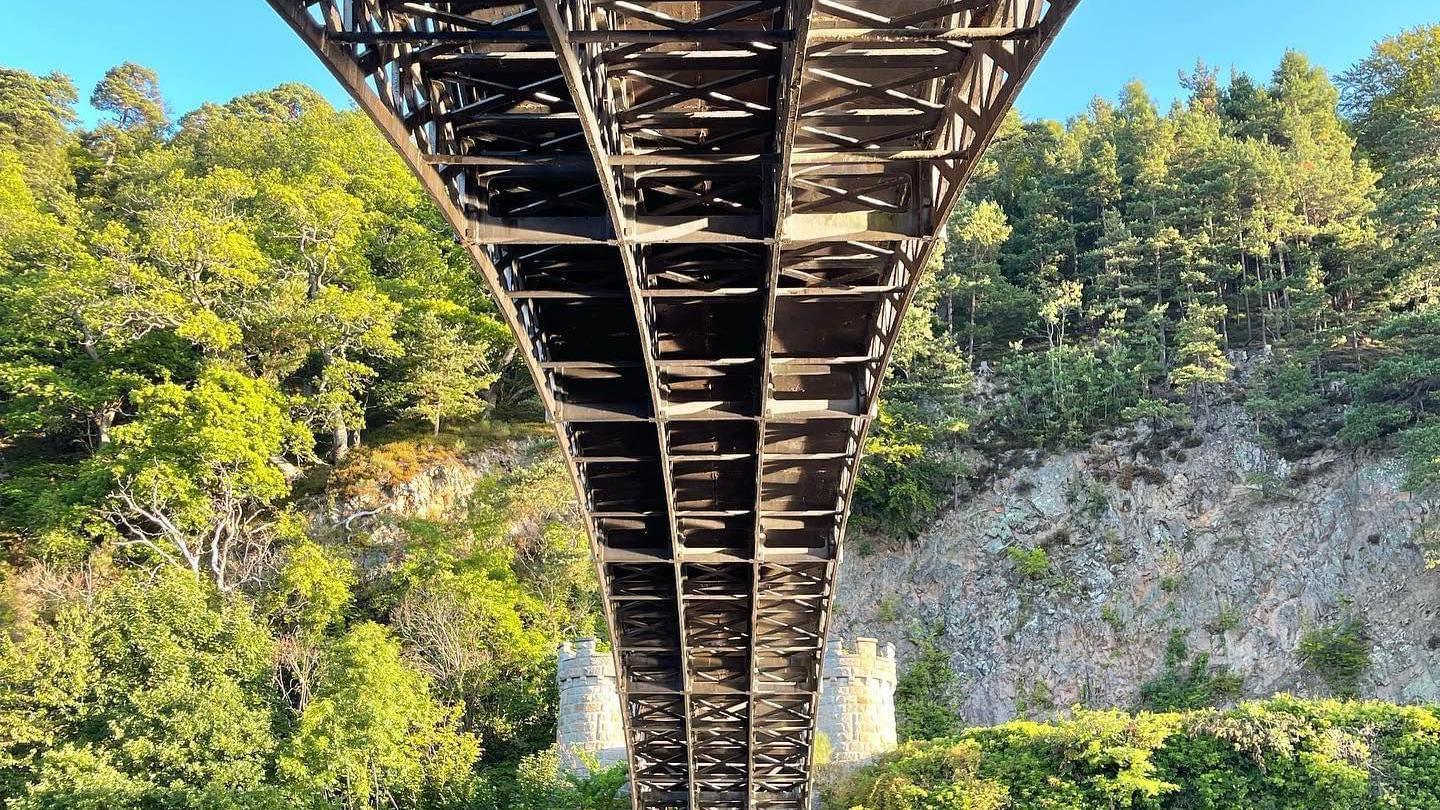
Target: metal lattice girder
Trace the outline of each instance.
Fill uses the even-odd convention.
[[[830,599],[860,453],[900,322],[938,235],[984,147],[1076,0],[437,0],[269,0],[381,128],[463,240],[517,338],[570,462],[600,576],[625,710],[635,806],[643,810],[807,809],[817,692]]]

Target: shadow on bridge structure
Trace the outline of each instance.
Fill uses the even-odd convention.
[[[517,337],[573,473],[606,601],[637,810],[808,809],[821,663],[840,549],[860,455],[903,315],[970,174],[1022,85],[1079,0],[268,0],[382,130],[455,230]]]

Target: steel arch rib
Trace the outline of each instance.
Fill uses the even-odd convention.
[[[517,339],[568,460],[602,587],[622,693],[636,810],[808,808],[820,663],[843,534],[859,462],[901,319],[964,183],[1026,79],[1078,0],[438,0],[268,0],[376,123],[456,230]]]
[[[655,421],[657,448],[664,491],[667,520],[664,531],[670,547],[677,635],[674,641],[681,665],[681,689],[686,703],[683,719],[685,731],[685,778],[693,804],[695,739],[691,729],[693,713],[688,704],[692,690],[688,669],[682,665],[689,659],[683,630],[686,626],[681,546],[675,514],[675,495],[664,416],[664,404],[659,391],[652,331],[640,287],[642,281],[634,246],[630,243],[627,212],[622,208],[614,171],[610,164],[610,150],[604,138],[597,101],[604,98],[603,93],[594,93],[586,82],[580,57],[568,38],[575,30],[555,0],[534,0],[556,56],[561,73],[580,117],[581,129],[596,169],[624,273],[639,336]],[[632,773],[635,769],[636,744],[627,746]],[[629,726],[634,722],[627,710],[627,734],[632,741],[635,737]],[[629,707],[629,694],[622,694],[622,705]],[[617,661],[617,674],[622,672],[623,658]]]

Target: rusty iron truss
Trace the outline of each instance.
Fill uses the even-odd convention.
[[[461,237],[518,339],[570,463],[603,586],[625,708],[634,803],[640,810],[807,810],[819,668],[844,527],[860,454],[903,312],[960,190],[1022,85],[1078,0],[268,0],[382,129]]]

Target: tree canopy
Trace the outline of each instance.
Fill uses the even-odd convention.
[[[363,475],[379,453],[425,453],[456,420],[500,416],[497,386],[513,366],[514,346],[462,250],[399,159],[358,111],[336,111],[311,89],[287,85],[172,117],[155,72],[127,63],[107,72],[89,100],[103,115],[93,130],[77,127],[76,90],[67,78],[0,70],[0,617],[0,804],[19,807],[498,808],[555,788],[560,777],[519,768],[554,738],[554,648],[563,635],[595,632],[600,611],[565,478],[549,453],[491,481],[471,512],[405,526],[406,545],[393,569],[360,565],[364,552],[323,533],[300,507],[298,489],[308,480]],[[576,789],[608,808],[619,786],[611,781]],[[393,438],[351,460],[372,427],[386,427]],[[484,642],[454,659],[449,633]]]
[[[993,460],[1019,448],[1081,446],[1100,431],[1138,419],[1155,424],[1185,424],[1205,415],[1222,393],[1243,390],[1264,439],[1285,454],[1304,454],[1336,434],[1353,446],[1398,446],[1412,465],[1411,487],[1434,483],[1437,400],[1430,326],[1440,292],[1440,91],[1439,29],[1430,26],[1388,38],[1336,83],[1302,54],[1289,51],[1266,83],[1237,72],[1225,80],[1203,64],[1183,77],[1190,96],[1162,112],[1139,83],[1129,84],[1115,102],[1099,99],[1070,122],[1007,120],[949,228],[949,240],[932,294],[916,296],[872,441],[858,492],[861,526],[910,535],[989,467],[974,460]],[[944,414],[936,410],[933,391],[971,387],[975,389]]]

